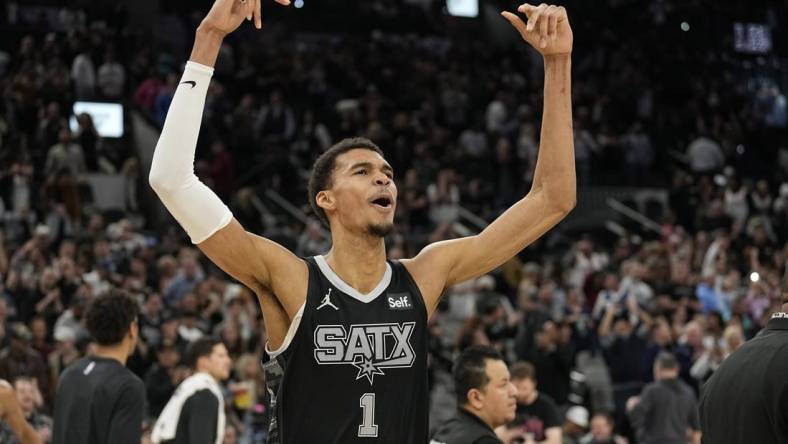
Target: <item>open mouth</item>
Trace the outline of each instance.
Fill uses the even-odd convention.
[[[380,197],[378,198],[373,200],[371,203],[376,206],[380,207],[384,209],[390,209],[392,205],[392,200],[388,197]]]

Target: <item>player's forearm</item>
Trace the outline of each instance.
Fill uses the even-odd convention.
[[[573,208],[576,200],[576,183],[571,103],[571,54],[545,57],[544,103],[539,153],[534,176],[533,189],[546,193],[547,203],[567,213]]]
[[[214,67],[224,36],[222,33],[199,26],[196,32],[194,45],[189,60],[209,67]]]

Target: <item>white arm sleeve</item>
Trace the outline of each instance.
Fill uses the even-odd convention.
[[[208,88],[213,72],[213,68],[189,61],[186,65],[185,71],[172,100],[162,132],[154,152],[149,179],[150,184],[165,206],[187,233],[194,244],[202,242],[229,223],[232,218],[232,213],[216,194],[198,179],[194,173],[195,152]]]

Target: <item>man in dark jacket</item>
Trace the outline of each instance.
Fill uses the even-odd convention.
[[[703,387],[701,393],[700,416],[704,443],[720,443],[731,444],[746,443],[775,444],[788,442],[788,285],[783,289],[783,302],[782,311],[773,314],[765,329],[755,338],[749,341],[723,361],[721,365]]]
[[[496,435],[494,429],[514,419],[516,406],[516,389],[509,378],[509,372],[505,363],[499,353],[489,346],[473,346],[464,350],[457,360],[454,367],[455,392],[459,408],[456,415],[440,426],[429,444],[501,444],[501,440]]]
[[[654,366],[654,375],[655,381],[644,388],[640,397],[632,397],[627,403],[627,411],[638,436],[638,442],[645,444],[686,444],[688,431],[691,431],[691,443],[700,444],[700,431],[696,398],[693,390],[678,378],[680,369],[680,365],[674,355],[664,351],[658,356]]]

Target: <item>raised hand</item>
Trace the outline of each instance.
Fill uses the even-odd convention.
[[[236,30],[244,20],[254,20],[255,27],[260,29],[262,25],[261,4],[261,0],[216,0],[211,9],[200,25],[204,30],[218,33],[222,35],[226,35]],[[278,3],[285,5],[290,5],[290,0],[274,0]]]
[[[544,4],[537,6],[525,3],[518,8],[518,12],[525,14],[527,18],[527,24],[517,15],[506,11],[501,13],[518,31],[524,40],[532,46],[544,56],[564,54],[570,54],[572,50],[573,36],[566,11],[564,7]]]

